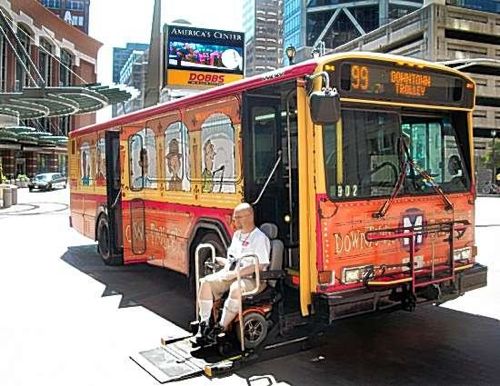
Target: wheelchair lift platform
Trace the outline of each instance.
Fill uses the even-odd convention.
[[[225,375],[243,366],[259,360],[268,360],[280,356],[288,355],[308,348],[309,336],[303,336],[272,344],[267,345],[257,350],[251,350],[243,352],[235,350],[225,355],[221,355],[215,346],[204,348],[192,348],[192,335],[174,339],[162,339],[161,346],[149,350],[141,351],[129,357],[161,384],[177,381],[202,375],[213,377]]]

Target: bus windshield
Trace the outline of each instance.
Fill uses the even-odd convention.
[[[436,194],[432,185],[440,185],[444,193],[465,192],[470,188],[470,178],[460,148],[456,129],[451,122],[450,117],[441,115],[405,115],[395,111],[383,111],[351,109],[343,109],[342,114],[342,121],[340,125],[324,125],[324,149],[327,190],[331,199],[367,198],[388,196],[392,193],[404,166],[406,175],[405,182],[399,194]],[[403,151],[400,145],[401,141],[405,142],[408,151]],[[422,176],[422,171],[431,177],[431,182]]]

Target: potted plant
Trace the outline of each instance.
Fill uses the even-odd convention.
[[[25,188],[28,186],[29,178],[25,175],[23,174],[19,174],[16,180],[16,185],[21,188]]]

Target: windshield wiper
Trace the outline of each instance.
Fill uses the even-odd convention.
[[[445,211],[453,210],[453,205],[443,191],[440,185],[436,183],[431,175],[426,171],[420,168],[414,161],[410,156],[407,161],[411,168],[417,171],[423,179],[425,181],[430,183],[432,188],[441,196],[445,204]]]
[[[389,198],[387,199],[379,210],[373,214],[373,218],[380,218],[384,217],[393,201],[400,191],[406,178],[406,171],[408,166],[411,169],[413,178],[415,179],[415,171],[417,171],[424,180],[429,182],[434,190],[441,196],[445,204],[445,211],[453,210],[453,205],[445,194],[440,186],[435,183],[431,175],[417,165],[411,157],[408,147],[402,135],[398,139],[398,153],[401,167],[401,171],[397,181]]]
[[[379,210],[373,214],[373,218],[380,218],[384,217],[393,201],[400,191],[402,187],[406,177],[406,169],[408,164],[406,159],[404,157],[404,150],[405,146],[403,138],[399,136],[398,141],[398,147],[399,151],[398,152],[400,163],[401,170],[395,185],[393,189],[389,198],[387,199]]]

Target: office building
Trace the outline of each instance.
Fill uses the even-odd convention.
[[[52,12],[69,24],[70,24],[87,34],[89,29],[89,14],[90,0],[38,0],[42,4]]]
[[[149,44],[141,43],[127,43],[125,48],[117,47],[113,47],[113,75],[112,73],[114,83],[120,83],[120,72],[122,71],[123,67],[129,59],[131,55],[134,51],[139,52],[141,51],[144,52],[149,48]]]
[[[279,68],[282,64],[283,56],[283,4],[287,2],[282,0],[244,0],[243,15],[243,24],[245,35],[245,75],[250,76]]]
[[[284,4],[283,47],[293,46],[296,50],[295,62],[309,59],[314,48],[320,49],[322,52],[326,52],[367,33],[385,24],[408,14],[422,6],[422,0],[409,0],[405,1],[393,0],[354,0],[350,1],[328,0],[286,0]]]

